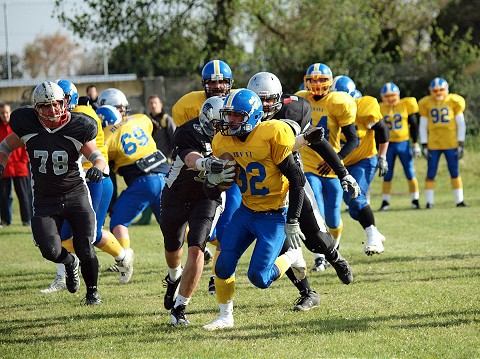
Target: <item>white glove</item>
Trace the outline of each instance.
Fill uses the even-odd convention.
[[[207,173],[207,179],[208,183],[214,186],[218,185],[222,183],[230,183],[234,181],[234,178],[236,174],[235,171],[236,167],[233,165],[225,167],[220,173]],[[225,161],[219,160],[226,165],[230,163],[230,161]]]
[[[198,171],[204,171],[214,173],[218,173],[222,172],[223,169],[225,164],[225,161],[214,157],[209,157],[205,158],[200,158],[196,160],[195,165]]]
[[[288,240],[295,249],[301,247],[301,243],[305,240],[305,237],[301,230],[297,219],[294,221],[288,222],[285,224],[285,228],[286,240]]]
[[[345,175],[340,181],[341,181],[341,185],[344,191],[350,193],[352,199],[356,198],[360,195],[361,191],[361,190],[358,184],[354,178],[349,174]]]
[[[420,158],[422,156],[422,152],[419,144],[418,143],[414,143],[412,147],[413,154],[415,158]]]
[[[422,144],[422,154],[424,158],[428,159],[428,148],[426,144]]]

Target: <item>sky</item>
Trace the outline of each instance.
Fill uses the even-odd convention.
[[[32,42],[38,34],[46,35],[59,31],[70,36],[72,39],[77,40],[72,34],[62,27],[56,18],[51,17],[54,6],[54,1],[40,0],[10,0],[4,1],[0,0],[0,53],[4,54],[6,50],[4,4],[7,3],[7,19],[8,29],[9,49],[11,54],[17,54],[21,56],[25,45]]]

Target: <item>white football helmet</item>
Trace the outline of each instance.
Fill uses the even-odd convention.
[[[62,125],[68,121],[70,117],[67,108],[67,104],[64,92],[60,86],[53,82],[49,81],[45,81],[35,87],[32,96],[33,105],[39,119],[43,124],[45,126],[49,128],[56,128]]]
[[[204,133],[211,138],[213,138],[215,131],[215,127],[221,120],[220,111],[223,107],[224,101],[224,97],[218,96],[212,96],[205,101],[202,106],[200,111],[199,118],[200,125]]]
[[[108,88],[100,93],[99,98],[98,96],[97,102],[98,106],[110,105],[118,109],[124,118],[126,116],[129,110],[129,104],[125,94],[121,91],[115,88]]]
[[[277,76],[272,73],[268,72],[259,72],[250,78],[248,83],[247,88],[255,92],[259,96],[262,101],[264,114],[263,120],[269,120],[281,109],[282,105],[281,99],[282,93],[282,86],[280,81]],[[273,103],[266,105],[265,101],[273,99]]]

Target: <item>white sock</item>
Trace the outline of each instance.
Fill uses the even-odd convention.
[[[57,276],[65,277],[65,267],[63,263],[57,263],[56,266],[57,272]]]
[[[175,268],[168,268],[168,272],[170,280],[175,281],[182,275],[183,269],[180,264],[180,266],[179,266]]]
[[[126,253],[125,249],[122,249],[121,253],[116,257],[114,259],[117,261],[122,261],[125,257]]]
[[[389,194],[383,194],[382,199],[384,201],[390,202],[391,198],[391,195]]]
[[[425,191],[425,195],[426,201],[427,203],[434,204],[434,190],[432,189],[426,189]]]
[[[456,204],[463,202],[464,198],[463,193],[463,188],[458,188],[460,189],[453,189],[453,192]]]
[[[187,306],[189,303],[191,299],[183,296],[179,294],[178,294],[176,298],[174,306],[175,308],[181,305]]]
[[[419,198],[419,192],[414,192],[412,193],[411,194],[411,199],[414,200],[418,200]]]
[[[220,312],[220,316],[229,316],[233,315],[233,302],[234,301],[230,300],[225,304],[219,304]]]

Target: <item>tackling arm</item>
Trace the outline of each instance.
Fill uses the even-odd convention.
[[[294,222],[298,221],[303,204],[305,194],[304,190],[304,186],[306,182],[305,176],[301,170],[299,165],[297,165],[292,154],[290,154],[277,166],[281,172],[289,181],[289,203],[287,215],[287,222]]]
[[[20,138],[14,133],[11,133],[11,134],[4,138],[4,140],[0,142],[0,166],[1,166],[5,167],[8,160],[8,158],[11,152],[18,148],[23,146],[24,144]]]
[[[346,176],[348,172],[345,167],[342,163],[340,158],[326,139],[324,139],[318,143],[309,146],[315,151],[323,158],[325,162],[334,172],[340,179]]]
[[[103,173],[103,174],[108,175],[109,173],[109,168],[104,157],[98,149],[96,145],[96,140],[94,139],[83,145],[80,151],[93,165],[95,167]]]

